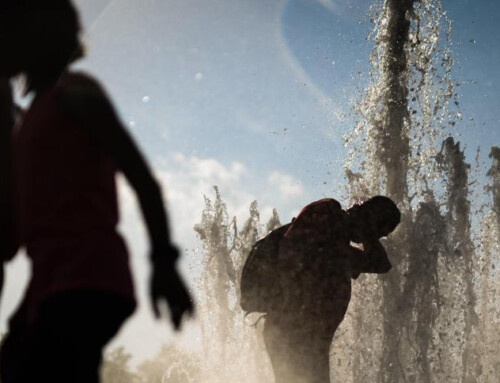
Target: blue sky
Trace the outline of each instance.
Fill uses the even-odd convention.
[[[89,9],[86,19],[91,26],[88,32],[89,59],[82,64],[105,82],[125,120],[134,121],[132,130],[152,158],[176,151],[204,158],[216,158],[226,164],[238,160],[257,173],[265,169],[278,169],[291,174],[307,183],[316,195],[336,193],[339,162],[327,167],[327,163],[342,157],[341,134],[350,124],[337,118],[335,112],[349,112],[351,98],[356,96],[353,87],[365,84],[358,72],[366,74],[370,45],[365,39],[370,27],[367,16],[369,1],[243,1],[95,1],[82,2],[82,8]],[[499,5],[494,2],[444,1],[443,5],[454,24],[452,50],[456,61],[454,79],[465,83],[460,89],[464,120],[457,128],[471,147],[499,140],[499,129],[495,129],[500,117],[498,90],[499,37],[495,30]],[[95,15],[108,3],[110,8],[96,21]],[[151,98],[147,105],[141,101],[145,95]]]
[[[177,242],[185,249],[199,246],[191,228],[200,216],[204,194],[212,195],[211,186],[218,184],[232,214],[243,218],[251,201],[257,199],[266,217],[276,206],[285,222],[307,202],[327,196],[340,198],[342,193],[342,134],[350,128],[348,119],[341,116],[350,113],[350,101],[359,95],[355,88],[365,85],[371,44],[365,40],[371,26],[368,20],[369,0],[308,0],[274,1],[270,0],[77,0],[85,30],[88,57],[77,66],[103,81],[123,120],[151,162],[165,190]],[[500,70],[500,55],[497,17],[500,13],[500,4],[495,1],[443,0],[443,6],[453,21],[452,52],[455,62],[454,81],[465,83],[459,89],[464,117],[456,128],[472,156],[478,144],[483,147],[483,159],[488,155],[490,145],[500,145]],[[130,322],[116,342],[124,345],[140,359],[154,353],[162,342],[171,339],[167,326],[153,326],[145,302],[137,317]],[[146,250],[143,229],[132,194],[122,187],[123,230],[129,242],[140,297],[144,297],[147,273]],[[5,318],[15,305],[28,273],[25,261],[21,259],[12,265],[3,306],[0,327],[5,330]]]

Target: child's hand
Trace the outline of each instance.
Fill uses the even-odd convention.
[[[191,297],[185,285],[177,271],[174,264],[169,261],[170,258],[163,256],[153,256],[153,270],[151,282],[151,300],[153,311],[156,317],[159,318],[164,314],[160,308],[162,300],[165,300],[168,305],[170,312],[170,319],[176,330],[180,328],[181,321],[184,315],[192,316],[194,311]]]

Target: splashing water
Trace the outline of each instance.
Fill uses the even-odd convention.
[[[483,224],[482,246],[475,246],[471,224],[469,177],[470,168],[460,147],[451,137],[444,140],[438,153],[437,140],[444,137],[448,127],[453,127],[462,116],[451,76],[453,62],[449,49],[451,23],[446,17],[439,0],[406,1],[386,0],[382,8],[374,10],[374,23],[371,83],[356,111],[359,116],[357,127],[345,139],[352,153],[363,153],[359,156],[352,155],[346,165],[346,177],[351,198],[356,199],[379,193],[388,195],[398,203],[403,212],[402,224],[386,246],[396,266],[390,273],[379,278],[366,277],[356,286],[351,311],[355,320],[348,324],[353,339],[371,339],[372,348],[369,353],[362,349],[353,349],[349,356],[353,363],[351,381],[406,382],[491,382],[498,380],[498,372],[492,372],[498,364],[498,356],[490,351],[488,358],[480,358],[482,345],[490,340],[491,332],[482,332],[482,326],[490,326],[495,317],[491,314],[492,296],[489,292],[496,280],[485,276],[481,264],[498,264],[498,236],[491,232],[491,225]],[[498,168],[494,165],[488,174],[493,179],[491,192],[494,196],[498,186]],[[499,210],[494,207],[485,222],[497,219]],[[491,157],[495,159],[497,149],[493,149]]]
[[[266,233],[281,225],[276,210],[266,226],[261,225],[257,202],[253,202],[250,207],[250,216],[239,231],[235,217],[230,220],[224,203],[217,187],[215,187],[215,201],[205,198],[205,206],[200,223],[195,226],[195,230],[203,242],[204,262],[204,270],[198,282],[200,295],[197,300],[199,309],[202,314],[201,323],[204,345],[203,382],[223,382],[236,381],[246,383],[272,381],[271,370],[261,337],[261,324],[255,325],[259,318],[250,316],[246,317],[239,307],[239,283],[243,264],[253,244]]]
[[[353,296],[347,316],[336,333],[331,352],[332,382],[370,382],[390,383],[413,382],[497,382],[500,375],[500,330],[499,258],[500,242],[500,148],[491,148],[492,165],[486,175],[490,181],[480,200],[490,199],[479,212],[486,212],[481,216],[472,213],[470,184],[471,170],[459,143],[447,135],[462,116],[451,72],[453,65],[450,48],[451,21],[447,18],[439,0],[388,0],[372,9],[374,49],[370,58],[371,70],[370,82],[356,106],[357,124],[344,138],[349,155],[345,165],[348,197],[353,202],[377,194],[386,194],[397,202],[403,213],[402,224],[385,244],[395,267],[389,274],[380,276],[363,275],[353,285]],[[207,198],[201,221],[195,229],[203,243],[204,271],[199,281],[203,349],[202,378],[189,377],[193,381],[216,382],[272,382],[272,375],[260,334],[260,325],[251,327],[252,318],[245,318],[238,305],[240,272],[246,255],[255,241],[280,224],[276,211],[266,226],[261,224],[256,201],[251,205],[249,218],[239,230],[235,219],[230,219],[217,187],[214,201]]]

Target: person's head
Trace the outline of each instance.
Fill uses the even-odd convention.
[[[21,74],[25,76],[28,90],[38,90],[54,84],[70,63],[83,56],[83,48],[79,38],[80,26],[78,15],[76,11],[69,0],[5,0],[0,7],[0,50],[2,59],[0,63],[0,76],[12,77]]]
[[[381,196],[376,196],[363,203],[354,205],[347,210],[351,237],[351,241],[360,243],[372,239],[377,239],[386,236],[396,228],[401,219],[401,213],[393,201],[387,197]]]

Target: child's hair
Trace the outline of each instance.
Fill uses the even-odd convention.
[[[77,12],[69,0],[6,0],[1,7],[0,26],[0,49],[3,54],[3,60],[8,60],[10,69],[17,74],[25,74],[27,90],[38,90],[51,85],[56,81],[70,63],[82,57],[84,50],[79,38],[80,24]]]

